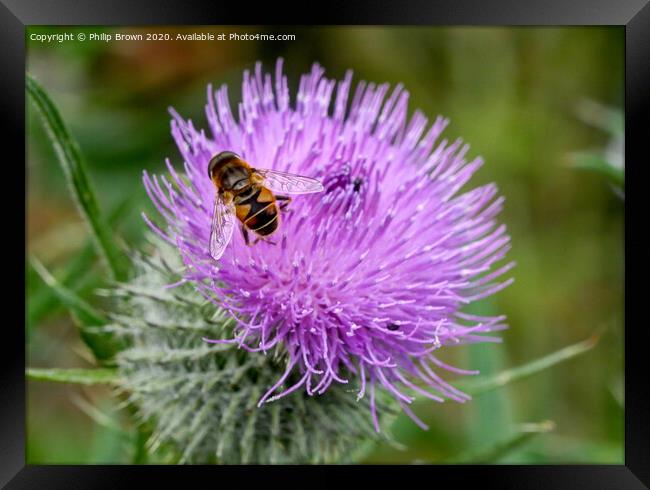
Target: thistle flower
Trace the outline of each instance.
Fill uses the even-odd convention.
[[[439,116],[427,129],[427,119],[418,111],[407,117],[408,94],[400,84],[390,91],[388,85],[359,82],[350,103],[352,72],[338,82],[324,78],[324,71],[317,63],[302,79],[293,105],[279,59],[274,78],[257,64],[253,74],[245,70],[237,120],[230,109],[226,85],[214,92],[209,85],[206,111],[211,137],[172,110],[172,133],[184,160],[184,174],[179,174],[167,160],[171,180],[144,175],[145,189],[168,225],[164,230],[144,216],[154,231],[178,248],[186,268],[183,278],[217,307],[226,309],[235,321],[232,337],[207,341],[234,344],[250,352],[266,352],[279,346],[287,355],[285,371],[260,398],[259,405],[303,389],[308,395],[323,394],[334,385],[351,383],[359,400],[367,395],[376,430],[380,430],[377,415],[377,386],[390,393],[419,425],[424,426],[407,407],[417,394],[440,402],[447,398],[462,402],[470,398],[442,380],[440,369],[459,374],[475,373],[447,365],[438,358],[438,350],[452,344],[500,340],[484,334],[505,328],[503,316],[486,317],[465,314],[461,308],[505,288],[512,280],[499,280],[514,264],[498,265],[510,248],[506,227],[494,220],[504,204],[493,183],[458,193],[482,164],[482,159],[464,160],[469,146],[445,140],[435,144],[449,121]],[[223,150],[234,151],[253,165],[319,178],[326,192],[295,198],[271,244],[263,242],[249,248],[237,231],[220,261],[214,262],[207,251],[215,189],[206,175],[210,157]]]

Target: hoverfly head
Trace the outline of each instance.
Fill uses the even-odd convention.
[[[233,152],[229,151],[222,151],[211,158],[208,167],[208,177],[212,179],[214,171],[217,167],[221,167],[226,163],[233,160],[237,159],[241,159],[238,155]]]

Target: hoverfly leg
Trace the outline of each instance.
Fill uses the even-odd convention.
[[[277,206],[279,209],[284,211],[291,202],[292,198],[288,196],[276,195],[275,198],[279,201],[285,201]],[[291,210],[287,210],[285,211],[289,211]]]
[[[269,244],[273,245],[277,245],[277,243],[267,238],[263,237],[259,237],[253,242],[253,246],[261,241],[263,241]]]
[[[241,228],[242,232],[246,245],[250,246],[251,245],[249,237],[248,231],[244,225],[242,225]]]

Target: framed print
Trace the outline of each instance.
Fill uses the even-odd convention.
[[[2,481],[9,488],[113,488],[126,478],[134,486],[155,474],[261,471],[265,478],[305,471],[375,472],[397,481],[405,471],[502,488],[644,488],[648,483],[648,406],[639,315],[644,288],[630,285],[643,269],[635,261],[642,243],[630,218],[638,215],[643,156],[637,154],[646,133],[649,7],[642,1],[514,4],[510,2],[450,2],[374,7],[365,19],[355,7],[328,10],[293,22],[274,14],[206,11],[198,2],[114,2],[2,2],[3,98],[7,162],[25,160],[25,170],[10,181],[25,183],[24,263],[25,310],[5,343]],[[7,218],[23,219],[14,213],[19,185],[7,185]]]

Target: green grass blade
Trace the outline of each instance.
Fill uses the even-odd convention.
[[[118,374],[116,369],[106,368],[94,368],[90,369],[76,368],[63,369],[53,368],[49,369],[35,368],[26,368],[26,377],[30,380],[87,385],[106,384],[117,384],[119,380]]]
[[[31,76],[27,75],[26,80],[26,88],[28,93],[42,117],[43,123],[63,169],[65,175],[81,214],[89,226],[90,232],[100,257],[107,266],[111,279],[126,280],[126,263],[125,258],[114,241],[112,232],[100,211],[95,192],[91,185],[78,145],[69,132],[53,102],[40,85]]]
[[[516,381],[529,377],[551,367],[587,352],[593,348],[598,342],[600,335],[595,334],[587,339],[561,349],[553,353],[518,367],[506,370],[494,375],[466,378],[455,383],[456,387],[471,395],[475,395],[497,389]]]

